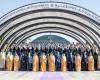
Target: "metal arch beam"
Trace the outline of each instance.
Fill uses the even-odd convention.
[[[51,32],[64,34],[69,36],[73,38],[79,42],[85,47],[86,47],[85,43],[83,41],[78,35],[74,34],[69,31],[64,32],[66,31],[61,32],[63,31],[48,29],[50,30],[46,29],[47,30],[44,29],[40,31],[39,30],[36,32],[32,31],[27,33],[16,40],[14,43],[16,43],[16,47],[17,46],[24,40],[34,35],[42,33]]]
[[[62,31],[58,29],[59,30],[55,29],[50,29],[52,28],[46,29],[44,28],[43,30],[39,29],[36,30],[38,31],[34,31],[34,30],[30,32],[29,32],[26,34],[20,37],[21,39],[18,40],[18,38],[16,42],[16,40],[13,42],[18,44],[15,46],[18,46],[21,42],[22,41],[31,36],[37,34],[47,32],[54,32],[64,34],[72,37],[82,44],[86,49],[86,46],[84,42],[80,39],[80,37],[68,31],[63,31],[62,33]],[[6,49],[9,50],[9,47]],[[12,44],[11,43],[11,45],[12,45]]]
[[[23,6],[12,11],[2,17],[1,18],[0,20],[1,24],[12,19],[14,16],[17,16],[23,13],[29,12],[33,10],[43,9],[47,9],[47,7],[48,3],[50,6],[48,6],[48,8],[51,8],[58,9],[58,8],[63,10],[63,9],[67,11],[74,12],[78,14],[83,14],[81,15],[86,16],[92,20],[93,20],[98,23],[100,24],[100,17],[95,14],[92,12],[86,9],[79,6],[77,6],[72,4],[61,2],[53,2],[49,1],[51,2],[43,2],[35,3]],[[57,7],[58,4],[60,6],[62,7]],[[56,4],[56,6],[54,5],[55,4]],[[63,7],[61,6],[62,5],[63,5]],[[36,6],[37,5],[39,6]]]
[[[84,34],[81,34],[80,31],[74,30],[71,28],[68,29],[68,25],[66,30],[69,30],[72,31],[73,33],[76,33],[77,35],[81,35],[83,37]],[[14,39],[16,37],[16,39],[18,39],[18,37],[21,37],[21,35],[20,36],[18,36],[20,32],[18,34],[15,35],[15,37],[12,38],[9,43],[10,46],[10,43],[13,43],[13,40],[12,39]],[[34,27],[31,27],[30,29],[26,29],[27,31],[20,31],[24,33],[22,35],[25,34],[27,31],[30,31],[34,29]],[[56,31],[59,28],[61,29],[62,25],[61,24],[58,24],[59,27],[56,28]],[[49,25],[50,26],[50,24],[47,24],[47,25],[42,25],[42,24],[39,25],[44,26],[40,28],[43,28],[45,26]],[[88,39],[86,36],[86,35],[84,36],[85,39]],[[52,27],[48,27],[48,28],[52,28]],[[64,27],[63,30],[60,31],[64,31]],[[89,42],[91,46],[91,43]],[[36,30],[39,28],[35,29]],[[54,26],[54,24],[52,26]],[[57,24],[56,24],[57,27]],[[37,27],[37,26],[36,26]],[[33,29],[32,29],[33,28]],[[77,32],[76,31],[77,31]],[[18,37],[17,37],[18,36]],[[88,40],[89,41],[89,40]]]
[[[11,40],[9,43],[10,45]],[[14,36],[13,40],[15,38]],[[17,35],[20,33],[16,34]],[[48,25],[49,25],[49,24],[48,23]],[[53,26],[54,26],[54,25],[53,24]],[[60,25],[60,27],[61,27],[61,26]],[[72,28],[72,30],[73,30],[73,29]],[[79,32],[79,34],[80,34],[80,33]],[[82,36],[83,36],[83,35],[82,34]]]
[[[24,26],[20,28],[17,28],[17,30],[13,31],[15,30],[13,30],[12,34],[16,34],[14,33],[17,32],[18,30],[19,29],[19,30],[24,27],[25,27],[25,23]],[[65,20],[64,22],[64,20],[60,20],[60,22],[66,23],[70,23],[68,24],[72,23]],[[81,30],[80,26],[81,27],[82,26],[75,23],[73,21],[72,24],[77,26],[78,28],[78,25]],[[88,32],[87,29],[86,29],[82,27],[84,31],[87,31]],[[35,22],[35,21],[34,21],[30,23],[27,24],[31,24]],[[55,21],[54,22],[57,20],[53,19],[51,19]],[[89,33],[91,35],[93,33]],[[39,21],[36,22],[37,24]],[[43,20],[42,20],[43,22],[45,21]],[[7,35],[10,36],[10,35],[11,34]],[[59,18],[58,21],[59,23]],[[48,18],[48,20],[49,20],[49,19]],[[48,21],[47,20],[47,22],[48,22]],[[4,38],[4,40],[5,40],[5,39]]]
[[[40,33],[37,32],[36,34],[44,33],[51,32],[63,34],[67,35],[71,37],[81,43],[85,43],[86,41],[81,38],[77,35],[69,31],[66,31],[65,33],[65,31],[61,33],[61,32],[57,30],[52,30],[52,32],[50,28],[50,30],[45,29],[47,30],[43,30],[39,31]],[[22,41],[32,36],[32,35],[36,35],[32,33],[34,33],[34,31],[30,31],[32,32],[27,32],[27,33],[16,40],[15,41],[14,43],[21,43],[19,42]],[[44,32],[43,33],[43,31],[44,31]],[[19,45],[20,44],[18,44],[18,45]]]
[[[81,38],[77,35],[75,33],[72,33],[70,31],[67,31],[64,33],[64,31],[62,32],[62,34],[65,34],[68,35],[72,37],[81,43],[85,43],[81,40]],[[19,42],[19,40],[21,40],[21,39],[23,40],[25,38],[26,39],[27,36],[28,36],[28,34],[30,35],[30,34],[32,34],[32,33],[30,33],[30,31],[28,32],[28,34],[26,34],[18,38],[17,38],[17,40],[16,39],[14,43],[16,43]],[[55,30],[55,32],[57,32],[57,30]],[[51,30],[50,32],[52,32]],[[61,33],[60,31],[59,33]],[[91,47],[93,47],[90,45]],[[68,33],[65,33],[68,32]],[[54,31],[54,30],[53,30]],[[31,31],[32,32],[32,31]],[[34,32],[34,31],[33,31]],[[49,32],[49,31],[48,32]],[[70,33],[70,34],[69,34]],[[22,38],[23,38],[23,39]],[[85,46],[85,45],[84,46]]]
[[[87,29],[83,28],[84,32],[86,31],[88,32]],[[18,31],[17,29],[15,32],[13,31],[13,33],[15,34],[16,31]],[[79,26],[79,25],[76,25],[78,26],[81,27],[81,25]],[[90,34],[89,36],[91,35],[91,33],[89,33]],[[63,20],[60,20],[64,22]],[[75,23],[73,23],[75,25]],[[10,36],[10,35],[7,35]],[[67,22],[65,21],[65,22]],[[53,19],[54,20],[54,19]],[[38,22],[38,21],[37,22]],[[59,22],[59,21],[58,21]],[[94,38],[95,39],[95,38]]]
[[[91,29],[92,28],[92,30],[99,30],[97,27],[97,29],[91,27],[94,25],[90,25],[92,26],[88,29]],[[9,25],[13,25],[15,23],[10,23],[12,24],[8,24],[7,29],[8,30]],[[18,22],[20,20],[15,21]],[[98,32],[100,31],[96,31],[96,33]],[[23,19],[23,18],[21,19],[22,21]],[[88,22],[88,20],[86,21],[87,22]],[[87,25],[88,24],[90,23],[87,23]],[[2,30],[3,31],[6,29]],[[70,13],[70,15],[71,15],[71,14]],[[26,18],[24,18],[24,19],[25,19]],[[78,22],[78,19],[77,20]],[[80,20],[80,19],[79,18],[79,20]],[[83,20],[82,19],[82,21],[83,21]],[[92,24],[92,23],[91,22],[91,24]],[[85,25],[85,24],[84,23],[84,25]],[[6,30],[6,32],[7,32],[7,31]],[[2,33],[2,32],[1,31],[1,33]]]

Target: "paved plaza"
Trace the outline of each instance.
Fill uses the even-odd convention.
[[[25,71],[23,72],[17,71],[19,72],[10,71],[12,72],[8,71],[1,71],[0,74],[0,80],[100,80],[100,72],[99,71],[95,72],[97,71],[93,72],[29,72]]]

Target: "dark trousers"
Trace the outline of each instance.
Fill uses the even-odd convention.
[[[88,67],[86,62],[82,62],[82,71],[87,71],[88,70],[87,67]]]
[[[68,62],[67,67],[69,71],[73,71],[74,69],[74,67],[73,62]]]
[[[27,68],[29,71],[32,71],[32,63],[28,63]]]
[[[61,71],[61,67],[56,67],[56,71]]]

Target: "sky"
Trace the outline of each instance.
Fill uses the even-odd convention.
[[[77,5],[85,8],[88,9],[93,12],[100,16],[100,0],[0,0],[0,17],[9,12],[12,10],[24,5],[36,2],[49,1],[57,1],[69,3]],[[72,41],[76,41],[75,40],[67,36],[60,34],[61,35],[57,34],[55,35],[58,35],[67,39],[69,39],[69,41],[74,42]],[[34,39],[38,37],[39,36],[40,36],[40,34],[35,36],[30,39]],[[41,34],[44,35],[46,34]],[[54,34],[53,32],[52,34]]]

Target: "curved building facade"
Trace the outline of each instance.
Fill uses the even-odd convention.
[[[49,48],[50,47],[55,48],[60,47],[65,48],[68,44],[69,46],[70,42],[63,38],[59,36],[55,35],[43,35],[45,36],[41,36],[32,41],[31,43],[33,47],[40,47],[45,48],[45,47]]]

